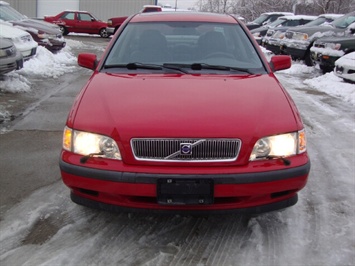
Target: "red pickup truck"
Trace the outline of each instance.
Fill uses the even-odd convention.
[[[120,26],[128,17],[129,16],[124,16],[126,17],[115,17],[108,19],[107,24],[108,24],[107,31],[110,34],[114,34]],[[140,13],[149,12],[158,12],[162,11],[162,7],[161,6],[151,5],[145,5],[141,11],[140,12]]]

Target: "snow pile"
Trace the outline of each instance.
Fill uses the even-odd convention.
[[[344,82],[341,78],[338,77],[332,72],[312,79],[304,80],[304,84],[308,85],[315,90],[321,91],[333,96],[340,98],[347,102],[352,103],[350,104],[355,105],[355,85],[348,83]]]

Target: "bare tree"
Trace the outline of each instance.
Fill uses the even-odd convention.
[[[261,13],[268,12],[282,11],[285,12],[293,12],[297,14],[318,15],[326,13],[332,13],[345,14],[355,9],[355,0],[198,0],[196,6],[198,10],[202,11],[220,13],[225,13],[236,14],[243,17],[248,21],[252,20],[259,16]]]

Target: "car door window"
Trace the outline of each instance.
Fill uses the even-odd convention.
[[[69,13],[66,13],[60,18],[70,20],[74,20],[75,16],[75,13],[71,12],[67,12]]]
[[[81,13],[83,14],[79,14],[79,20],[84,21],[92,21],[93,19],[89,14],[85,14]]]

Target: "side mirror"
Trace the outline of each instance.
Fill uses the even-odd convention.
[[[291,66],[291,57],[287,55],[276,55],[272,57],[269,64],[273,72],[290,68]]]
[[[93,70],[95,70],[97,66],[98,62],[97,60],[97,56],[95,54],[87,53],[83,53],[78,55],[78,64],[79,66]]]

